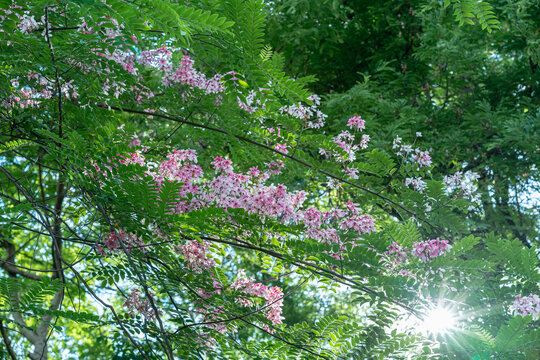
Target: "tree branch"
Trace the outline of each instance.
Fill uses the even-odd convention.
[[[116,111],[157,117],[192,126],[220,133],[254,145],[260,147],[296,162],[319,173],[336,180],[373,195],[396,207],[397,207],[433,228],[444,238],[452,242],[452,240],[439,228],[413,211],[385,196],[373,190],[357,184],[318,168],[307,162],[279,151],[269,146],[239,135],[234,134],[222,129],[206,125],[200,124],[170,116],[157,113],[151,113],[139,110],[121,108],[103,104],[98,104],[97,106],[102,108]]]
[[[6,346],[7,351],[10,356],[12,360],[17,360],[17,357],[12,347],[11,346],[11,342],[8,337],[6,330],[3,325],[3,321],[4,320],[0,319],[0,332],[2,336],[4,342]]]
[[[41,277],[37,275],[30,272],[19,269],[14,263],[15,251],[15,245],[6,240],[0,241],[0,246],[6,249],[6,260],[0,260],[0,267],[6,271],[10,275],[17,275],[33,280],[40,281]]]

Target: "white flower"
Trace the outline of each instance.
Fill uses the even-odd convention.
[[[21,21],[18,25],[18,26],[20,30],[23,34],[27,34],[31,32],[33,30],[38,28],[38,24],[35,19],[34,16],[29,17],[28,15],[24,15]]]

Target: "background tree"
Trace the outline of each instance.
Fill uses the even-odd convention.
[[[283,56],[288,73],[294,76],[314,75],[318,80],[310,86],[325,97],[325,109],[332,119],[344,113],[358,113],[368,119],[375,139],[387,140],[396,134],[411,139],[418,130],[424,135],[419,141],[428,148],[435,149],[435,176],[453,171],[474,170],[480,174],[479,185],[483,209],[475,218],[474,230],[482,232],[494,230],[511,238],[517,237],[526,246],[538,242],[538,166],[539,162],[538,65],[540,57],[538,51],[538,9],[533,2],[490,2],[499,22],[494,32],[487,32],[480,21],[473,19],[472,23],[456,27],[457,3],[447,7],[436,1],[378,2],[348,1],[287,1],[274,1],[268,8],[269,19],[268,36],[270,44]],[[339,131],[339,124],[332,132]]]

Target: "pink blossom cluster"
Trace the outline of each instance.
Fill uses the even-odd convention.
[[[342,231],[347,232],[353,231],[357,235],[367,234],[376,231],[374,220],[371,215],[364,215],[360,214],[360,210],[357,205],[349,201],[346,205],[346,209],[335,209],[331,211],[322,212],[312,206],[301,213],[303,222],[306,229],[305,236],[317,240],[323,243],[334,244],[340,244],[341,250],[345,250],[344,245],[340,238],[337,229],[330,226],[323,227],[324,224],[328,224],[335,223]]]
[[[281,143],[278,143],[274,145],[274,149],[284,154],[288,154],[287,144],[285,143],[279,144]]]
[[[432,162],[432,160],[429,151],[422,151],[418,149],[415,149],[415,153],[413,156],[413,158],[417,163],[420,167],[429,166],[431,166]]]
[[[319,148],[319,153],[324,156],[331,158],[339,162],[352,162],[356,160],[356,152],[360,149],[366,149],[370,140],[370,136],[366,134],[363,134],[359,143],[355,144],[356,136],[345,130],[332,139],[333,142],[336,146],[336,148],[329,150],[323,148]],[[358,116],[353,116],[348,121],[347,126],[357,131],[365,129],[365,121]],[[358,178],[357,174],[358,170],[347,167],[345,167],[345,173],[354,180]]]
[[[306,192],[289,193],[285,185],[265,184],[266,180],[281,170],[283,162],[271,162],[265,172],[255,167],[244,173],[235,172],[231,161],[221,156],[217,156],[212,163],[216,174],[213,178],[203,177],[203,170],[196,164],[197,156],[195,150],[175,150],[157,167],[157,171],[149,169],[145,172],[153,177],[159,187],[165,181],[176,181],[181,183],[179,197],[173,205],[174,212],[181,214],[200,209],[211,207],[241,209],[250,214],[259,215],[263,223],[267,217],[285,223],[303,224],[306,230],[305,236],[328,244],[342,244],[338,231],[353,233],[357,235],[368,234],[376,230],[372,216],[362,214],[357,204],[348,202],[344,208],[323,212],[311,207],[306,210],[301,209],[306,197]],[[123,157],[123,163],[145,165],[144,158],[134,153]]]
[[[115,49],[111,52],[108,48],[102,51],[96,51],[96,55],[100,56],[119,65],[127,72],[132,75],[137,75],[139,71],[137,66],[146,66],[155,68],[163,72],[162,85],[168,87],[178,84],[185,85],[188,90],[200,89],[206,94],[220,94],[226,90],[222,79],[226,74],[217,74],[211,78],[207,78],[205,74],[201,73],[194,68],[194,61],[188,56],[184,56],[175,69],[172,62],[173,50],[165,46],[155,49],[144,49],[138,55],[133,52],[131,46],[126,41],[129,37],[133,42],[138,43],[137,39],[134,35],[128,36],[123,33],[125,27],[119,24],[117,20],[107,15],[104,20],[96,25],[113,25],[104,27],[105,42],[111,45],[120,38],[123,42],[124,46],[115,45]],[[117,81],[108,74],[103,94],[108,95],[110,88],[114,90],[113,95],[117,98],[126,90],[126,86],[123,82]],[[136,92],[136,101],[140,102],[154,96],[154,92],[140,84],[130,89]],[[94,33],[94,27],[89,27],[86,19],[82,18],[78,29],[83,33],[88,34]],[[107,66],[104,71],[110,75],[111,71]],[[190,96],[188,92],[182,96]]]
[[[260,178],[260,181],[264,181],[268,179],[270,177],[274,175],[279,175],[281,172],[284,166],[284,164],[282,160],[278,159],[279,160],[274,160],[270,162],[265,164],[267,168],[266,172],[262,173]]]
[[[211,164],[213,166],[216,173],[223,172],[227,174],[232,173],[233,169],[232,165],[232,161],[229,160],[221,156],[217,156]]]
[[[209,251],[209,246],[208,242],[202,241],[192,240],[181,246],[180,250],[184,257],[186,264],[190,269],[196,273],[201,273],[209,270],[217,264],[212,257]]]
[[[111,95],[118,99],[120,95],[121,95],[127,90],[127,86],[124,82],[118,81],[118,82],[107,77],[102,87],[102,93],[107,96],[111,96]]]
[[[349,201],[346,204],[345,210],[341,209],[336,209],[326,212],[322,212],[312,207],[308,208],[304,213],[304,223],[307,229],[306,236],[310,237],[323,243],[338,245],[337,250],[333,249],[325,252],[330,256],[337,260],[343,260],[347,250],[346,244],[350,244],[353,247],[358,246],[357,241],[363,239],[357,235],[367,234],[376,231],[375,223],[372,216],[360,214],[360,210],[357,205]],[[351,241],[343,241],[337,230],[347,233],[352,233],[355,239]],[[320,225],[328,223],[330,225],[324,228]],[[337,229],[331,226],[332,223],[337,224]]]
[[[363,134],[361,138],[360,145],[359,143],[360,148],[365,149],[368,147],[368,144],[370,140],[370,136],[366,134]]]
[[[222,81],[224,74],[218,74],[208,80],[206,75],[198,71],[194,67],[194,61],[188,56],[184,56],[181,61],[177,69],[173,71],[165,73],[162,80],[163,85],[170,86],[176,83],[187,85],[191,90],[196,88],[202,90],[207,94],[217,94],[225,91],[225,87]]]
[[[37,72],[29,71],[26,77],[27,81],[26,86],[21,86],[19,77],[11,79],[11,84],[14,89],[12,94],[3,100],[0,104],[2,107],[9,108],[13,108],[17,106],[22,109],[29,108],[36,108],[45,100],[51,99],[57,92],[55,84],[47,79],[47,78],[38,74]],[[72,80],[63,82],[60,90],[63,97],[67,99],[75,99],[79,96],[78,91]]]
[[[102,240],[107,249],[115,253],[121,252],[123,250],[122,243],[128,252],[137,249],[145,253],[149,251],[148,250],[143,240],[135,234],[130,234],[125,231],[125,229],[120,229],[120,230],[111,232],[106,235]],[[101,245],[98,245],[96,251],[102,256],[106,255],[105,251]]]
[[[346,210],[337,209],[334,211],[334,215],[339,221],[339,226],[342,230],[346,231],[353,230],[358,234],[369,234],[372,232],[376,231],[376,229],[373,217],[370,215],[364,215],[360,214],[360,209],[357,204],[348,201],[346,204]]]
[[[393,149],[397,150],[396,155],[400,156],[409,161],[413,162],[417,164],[419,168],[424,167],[428,167],[432,165],[432,160],[429,151],[423,151],[410,145],[401,144],[402,139],[398,135],[393,142]]]
[[[268,320],[274,325],[281,324],[284,318],[282,317],[283,295],[282,290],[278,287],[271,287],[255,282],[253,278],[248,278],[243,270],[240,270],[235,281],[230,285],[235,290],[237,290],[241,293],[253,297],[258,297],[266,300],[264,312]],[[253,307],[255,304],[252,298],[248,298],[240,296],[235,301],[243,306],[249,307]],[[264,326],[266,330],[272,333],[276,331],[271,329],[267,326]]]
[[[537,294],[532,294],[524,298],[521,294],[516,296],[511,308],[513,315],[519,315],[524,317],[530,314],[536,321],[539,317],[540,311],[540,298]]]
[[[137,151],[134,153],[127,153],[127,154],[123,156],[119,156],[119,162],[124,165],[135,164],[137,164],[143,166],[145,165],[145,158],[141,151]],[[140,140],[139,143],[140,145]]]
[[[155,68],[168,73],[173,70],[172,57],[172,52],[167,46],[163,46],[156,49],[149,49],[143,50],[137,58],[137,62],[142,65]]]
[[[206,192],[202,196],[203,201],[209,204],[226,209],[231,208],[242,209],[251,214],[258,214],[263,220],[267,217],[271,217],[286,222],[296,219],[298,208],[302,203],[306,195],[302,192],[294,194],[289,193],[284,185],[265,185],[261,183],[256,179],[249,178],[247,175],[231,172],[229,173],[222,173],[205,185]],[[261,178],[266,177],[264,173]]]
[[[18,25],[19,30],[24,34],[27,34],[38,28],[39,26],[34,17],[34,16],[25,15],[21,16],[17,14],[18,18],[19,17],[20,21]]]
[[[163,161],[159,166],[157,173],[149,170],[147,173],[153,177],[159,186],[165,181],[176,181],[182,183],[182,187],[180,193],[180,197],[184,197],[188,194],[192,193],[194,194],[198,193],[198,189],[197,184],[200,180],[203,174],[202,169],[197,164],[197,156],[195,150],[175,150],[167,155],[167,160]],[[180,201],[177,206],[182,206],[187,203],[184,201]]]
[[[438,238],[434,239],[421,242],[414,243],[413,246],[412,255],[416,257],[422,261],[422,262],[426,262],[430,260],[438,257],[445,254],[450,250],[450,246],[447,240],[441,240]]]
[[[451,249],[451,245],[449,245],[447,240],[441,240],[438,238],[431,240],[416,242],[412,245],[412,251],[407,250],[396,242],[393,243],[387,247],[387,251],[383,254],[383,258],[380,260],[389,259],[397,265],[405,264],[408,263],[408,258],[409,254],[423,262],[427,262],[445,254]]]
[[[480,177],[478,173],[470,171],[464,172],[466,173],[457,172],[452,175],[445,176],[443,179],[443,184],[445,185],[447,194],[451,194],[453,193],[456,195],[468,199],[472,202],[479,202],[480,198],[480,194],[476,192],[478,188],[475,183]]]
[[[357,179],[359,178],[358,175],[359,170],[355,168],[347,166],[346,166],[344,170],[345,174],[352,179]]]
[[[320,104],[320,98],[316,95],[311,95],[308,99],[315,104],[311,106],[304,105],[300,102],[296,104],[285,106],[278,110],[283,114],[287,114],[303,121],[305,128],[321,128],[324,126],[324,122],[327,117],[327,115],[321,112],[318,108]]]
[[[211,292],[198,289],[198,296],[206,301],[200,301],[200,305],[195,312],[203,317],[204,326],[208,328],[223,334],[229,331],[236,331],[236,329],[227,318],[226,314],[223,308],[214,305],[210,300],[214,294],[221,294],[221,292],[228,288],[232,290],[235,297],[235,301],[239,304],[246,307],[252,307],[257,305],[263,300],[265,301],[261,311],[272,324],[277,325],[282,323],[283,317],[281,316],[283,303],[283,294],[280,288],[268,286],[255,282],[253,278],[246,276],[244,270],[240,270],[237,275],[235,280],[226,288],[211,275],[213,283],[212,285],[215,290]],[[271,329],[268,324],[262,324],[263,328],[272,333],[276,331]],[[203,342],[208,346],[212,346],[214,342],[207,343],[206,336]]]
[[[398,265],[400,265],[403,263],[407,263],[408,259],[408,255],[409,251],[406,250],[396,242],[394,242],[389,246],[388,246],[386,254]]]
[[[155,96],[153,92],[147,87],[139,83],[138,85],[134,85],[129,88],[133,92],[135,100],[139,104],[144,100],[153,98]]]
[[[138,70],[137,65],[152,67],[164,72],[162,79],[162,84],[167,87],[177,84],[186,85],[190,90],[197,89],[203,90],[207,94],[218,94],[224,92],[225,88],[222,79],[225,74],[218,74],[208,79],[206,75],[198,71],[194,67],[194,61],[188,56],[184,56],[181,60],[176,69],[173,67],[172,60],[173,51],[169,48],[165,46],[155,49],[144,49],[138,56],[134,53],[126,42],[126,38],[130,38],[133,42],[137,43],[138,41],[134,35],[128,36],[123,33],[124,26],[119,24],[117,20],[107,15],[104,20],[96,25],[100,26],[111,23],[113,27],[105,26],[104,34],[109,42],[121,37],[124,42],[125,50],[118,46],[111,52],[108,48],[101,52],[96,52],[96,54],[119,65],[127,72],[132,75],[138,75]],[[116,97],[124,91],[126,85],[108,78],[106,79],[112,83],[108,86],[115,88],[114,96]],[[83,33],[93,33],[94,29],[89,27],[86,19],[82,18],[78,29]],[[153,93],[147,89],[141,89],[141,85],[136,88],[139,93],[140,99],[153,97]],[[105,71],[110,72],[107,67]]]
[[[359,144],[354,144],[355,136],[347,131],[343,131],[331,140],[336,144],[340,151],[337,150],[327,151],[323,149],[319,149],[320,155],[332,156],[337,162],[351,162],[356,160],[356,153],[360,148]]]
[[[357,130],[363,130],[365,127],[365,121],[359,116],[353,116],[348,120],[347,125],[349,128]]]
[[[229,325],[227,321],[220,321],[225,319],[225,315],[223,310],[218,307],[212,306],[204,302],[204,306],[196,308],[196,313],[200,314],[203,318],[203,322],[206,322],[205,327],[209,328],[222,334],[225,334],[229,329]],[[215,346],[215,339],[209,337],[206,339],[211,339],[209,343],[203,346],[210,347]],[[234,331],[237,329],[233,328],[231,329]]]
[[[313,207],[303,210],[301,208],[306,197],[306,192],[289,193],[284,185],[267,184],[263,183],[271,176],[281,170],[282,163],[270,163],[268,170],[264,172],[255,167],[244,174],[235,172],[231,161],[221,156],[216,157],[212,163],[216,173],[215,177],[203,178],[203,172],[200,166],[196,165],[197,157],[195,150],[176,150],[167,155],[167,159],[158,166],[156,171],[149,169],[145,172],[153,177],[159,186],[165,181],[176,181],[182,183],[178,198],[172,206],[175,212],[181,214],[200,209],[211,207],[241,209],[250,214],[257,214],[264,223],[266,218],[271,218],[286,224],[303,224],[306,230],[304,236],[327,244],[338,244],[341,248],[340,252],[345,250],[345,245],[341,240],[339,232],[349,233],[359,236],[376,231],[373,216],[362,214],[358,205],[348,201],[344,209],[338,209],[322,212]],[[204,244],[194,242],[186,248],[186,258],[204,260],[206,256],[198,256],[204,253]],[[123,163],[145,165],[144,158],[134,153],[123,157]],[[199,269],[208,269],[208,265],[197,265],[196,260],[190,261],[191,267]],[[188,252],[195,256],[187,256]]]
[[[103,52],[96,52],[96,55],[100,56],[106,59],[114,62],[119,65],[127,72],[132,75],[136,75],[138,73],[138,69],[135,66],[135,56],[131,50],[122,50],[119,48],[115,48],[112,53],[107,49]]]
[[[43,100],[51,99],[53,95],[56,91],[53,84],[48,79],[33,72],[29,72],[27,78],[29,82],[34,82],[33,87],[27,86],[21,87],[19,81],[19,76],[11,80],[11,84],[14,89],[12,94],[2,101],[1,105],[6,108],[13,108],[17,106],[22,109],[29,108],[34,108],[39,106]],[[62,92],[64,92],[71,89],[70,84],[65,84],[62,88]]]
[[[416,191],[420,193],[424,193],[423,192],[427,187],[427,182],[423,181],[421,177],[416,177],[418,178],[406,178],[404,184],[405,182],[405,186],[409,186],[412,185],[412,188]]]
[[[41,92],[31,89],[24,88],[19,90],[17,89],[14,94],[12,94],[1,102],[2,107],[7,108],[13,108],[18,107],[22,109],[29,108],[35,108],[39,106],[43,100],[40,99],[48,99],[52,97],[52,93],[47,91]]]
[[[261,101],[260,99],[256,99],[256,97],[257,93],[255,91],[251,90],[248,95],[245,99],[245,102],[243,101],[238,97],[237,98],[238,105],[240,109],[244,110],[251,114],[255,112],[260,109],[265,109],[265,101]]]
[[[321,148],[319,149],[319,153],[324,156],[333,158],[339,162],[352,162],[356,160],[356,152],[360,149],[366,149],[370,140],[370,136],[366,134],[363,134],[359,144],[355,144],[355,135],[354,135],[347,131],[343,131],[332,139],[333,143],[338,147],[332,150],[328,150]],[[352,175],[346,170],[347,175],[356,178]]]
[[[141,290],[133,290],[130,294],[126,300],[123,305],[128,308],[129,314],[133,316],[138,313],[144,316],[148,321],[152,321],[156,318],[156,314],[149,300],[145,298],[141,298]]]

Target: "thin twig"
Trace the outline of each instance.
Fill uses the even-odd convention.
[[[59,77],[58,68],[53,48],[50,38],[49,30],[48,11],[48,6],[45,9],[45,22],[46,20],[45,29],[45,35],[49,48],[52,62],[55,69],[55,79],[58,96],[59,123],[59,134],[60,140],[63,136],[63,111],[61,86]]]

